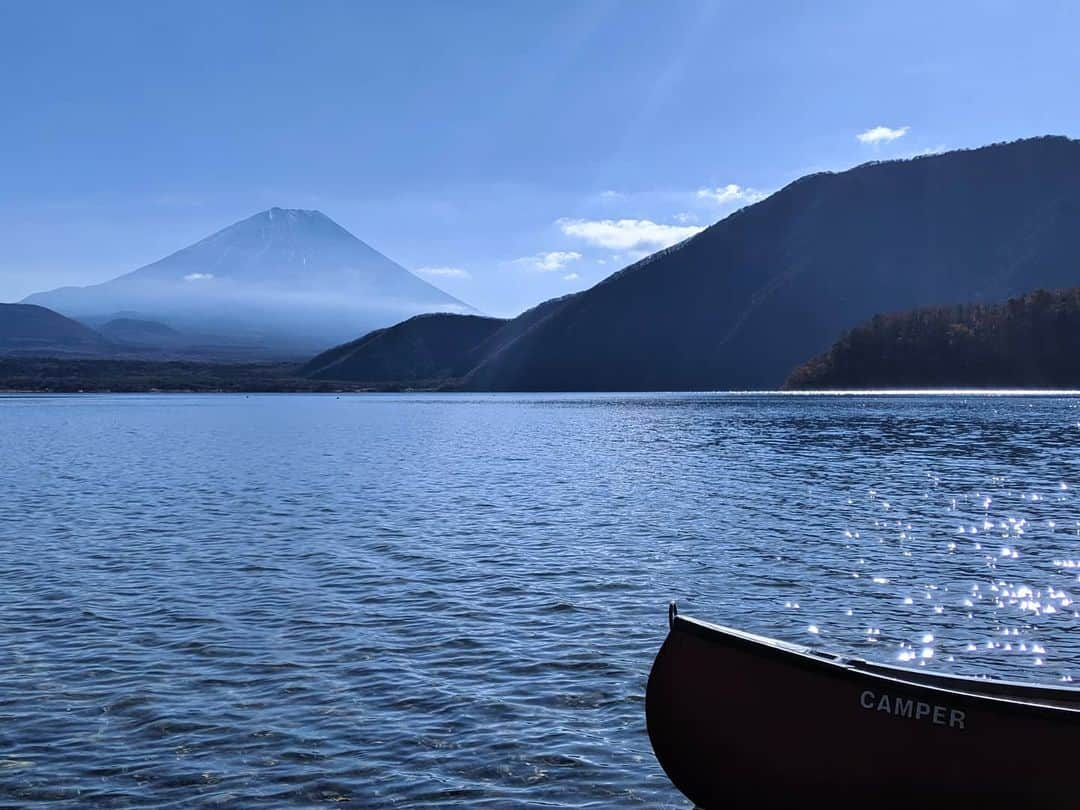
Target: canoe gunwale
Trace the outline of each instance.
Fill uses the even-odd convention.
[[[1048,713],[1057,716],[1064,714],[1080,716],[1080,689],[1049,686],[1029,683],[940,673],[926,673],[906,668],[874,663],[821,651],[814,648],[754,634],[678,614],[677,609],[672,608],[669,613],[670,634],[688,633],[707,641],[745,648],[761,656],[773,658],[784,665],[804,670],[831,671],[835,677],[862,680],[868,683],[899,684],[943,697],[956,695],[993,704],[996,710]],[[927,682],[928,678],[937,682]]]

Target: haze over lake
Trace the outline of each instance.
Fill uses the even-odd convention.
[[[688,806],[656,765],[644,727],[643,696],[649,665],[666,631],[666,602],[703,619],[872,659],[958,672],[1054,682],[1080,677],[1080,619],[1072,602],[1080,569],[1080,396],[490,395],[419,394],[334,396],[11,396],[0,398],[0,576],[7,585],[0,614],[0,802],[53,799],[58,807],[210,804],[541,807]]]

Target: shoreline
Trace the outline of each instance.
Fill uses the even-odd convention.
[[[262,395],[316,394],[331,395],[356,394],[428,394],[478,396],[503,395],[507,396],[584,397],[600,396],[619,397],[675,396],[726,397],[847,398],[870,397],[891,398],[914,397],[972,397],[989,398],[1030,397],[1080,397],[1080,389],[952,389],[850,389],[831,391],[796,391],[772,389],[744,390],[612,391],[603,390],[555,391],[482,391],[427,387],[359,385],[354,387],[306,386],[267,388],[144,388],[0,387],[0,396],[31,395]]]
[[[461,378],[367,382],[309,379],[298,375],[301,363],[281,361],[275,362],[218,363],[179,360],[79,359],[48,357],[33,358],[0,356],[0,394],[128,394],[181,393],[185,394],[424,393],[583,395],[648,395],[671,394],[698,395],[769,395],[793,397],[1002,396],[1080,396],[1080,388],[1016,387],[993,385],[978,387],[945,386],[933,387],[885,388],[879,386],[837,388],[833,389],[780,387],[773,389],[741,390],[716,389],[635,391],[593,390],[543,390],[491,391],[463,390]]]

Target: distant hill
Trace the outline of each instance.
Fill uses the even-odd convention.
[[[105,283],[87,287],[68,287],[29,296],[24,302],[47,306],[67,316],[94,323],[103,322],[122,312],[137,320],[164,321],[182,332],[200,337],[202,342],[266,347],[281,355],[296,355],[318,350],[422,312],[471,312],[468,306],[416,276],[361,241],[321,212],[273,208],[237,223],[163,259]]]
[[[892,388],[1080,388],[1080,288],[1055,292],[1039,291],[995,305],[967,305],[918,309],[903,313],[877,316],[845,333],[827,352],[794,369],[784,387],[793,390]]]
[[[18,304],[0,304],[0,354],[32,356],[100,356],[112,354],[114,348],[105,337],[84,325],[41,306]]]
[[[100,327],[99,332],[111,340],[140,345],[172,345],[183,340],[182,334],[176,330],[164,324],[154,321],[130,318],[117,318],[107,322]]]
[[[622,270],[589,290],[547,303],[515,319],[490,338],[490,350],[475,363],[464,384],[473,390],[636,390],[777,388],[793,366],[826,349],[841,332],[880,312],[961,301],[996,302],[1038,287],[1062,288],[1080,285],[1080,143],[1063,137],[1045,137],[906,160],[866,164],[847,171],[809,175],[721,221],[691,239]]]
[[[312,379],[376,383],[387,382],[413,382],[453,378],[466,374],[472,366],[467,362],[473,351],[507,322],[500,319],[472,316],[435,314],[416,316],[392,327],[374,331],[358,339],[318,355],[301,368],[300,374]]]
[[[536,325],[555,313],[574,295],[546,301],[511,320],[447,314],[416,317],[390,328],[374,331],[358,339],[326,351],[303,366],[299,372],[312,378],[353,382],[372,382],[375,378],[382,382],[408,383],[421,381],[432,383],[440,376],[444,387],[461,387],[473,369],[490,357],[504,351]],[[438,362],[418,361],[417,355],[425,356],[437,351]],[[362,362],[352,361],[353,356]]]

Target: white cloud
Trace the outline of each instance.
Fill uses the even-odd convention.
[[[580,260],[583,255],[575,251],[551,251],[517,259],[515,263],[527,264],[543,272],[548,272],[562,269],[571,262]]]
[[[600,193],[599,196],[603,201],[610,201],[622,199],[625,196],[621,193],[613,190],[605,190]]]
[[[697,214],[690,212],[682,212],[674,214],[674,219],[678,222],[683,224],[697,222],[698,218]]]
[[[856,137],[861,143],[874,144],[892,142],[906,135],[911,128],[908,126],[903,126],[896,129],[883,126],[877,126],[856,135]]]
[[[702,188],[697,191],[696,195],[698,199],[708,200],[720,205],[743,202],[749,204],[757,202],[768,196],[766,193],[755,189],[742,187],[736,184],[729,184],[725,186],[713,188]]]
[[[704,229],[696,226],[680,226],[656,223],[649,220],[628,219],[612,220],[559,219],[557,223],[564,234],[585,240],[591,244],[609,249],[625,251],[636,248],[649,247],[656,249],[668,247],[694,235]]]
[[[209,280],[215,277],[213,273],[204,273],[196,272],[183,276],[185,282],[192,282],[204,280]]]
[[[415,270],[416,273],[423,275],[450,278],[468,279],[472,276],[468,271],[460,268],[450,267],[422,267]]]
[[[581,277],[578,273],[574,272],[563,276],[563,279],[567,281],[572,281],[577,280]]]

